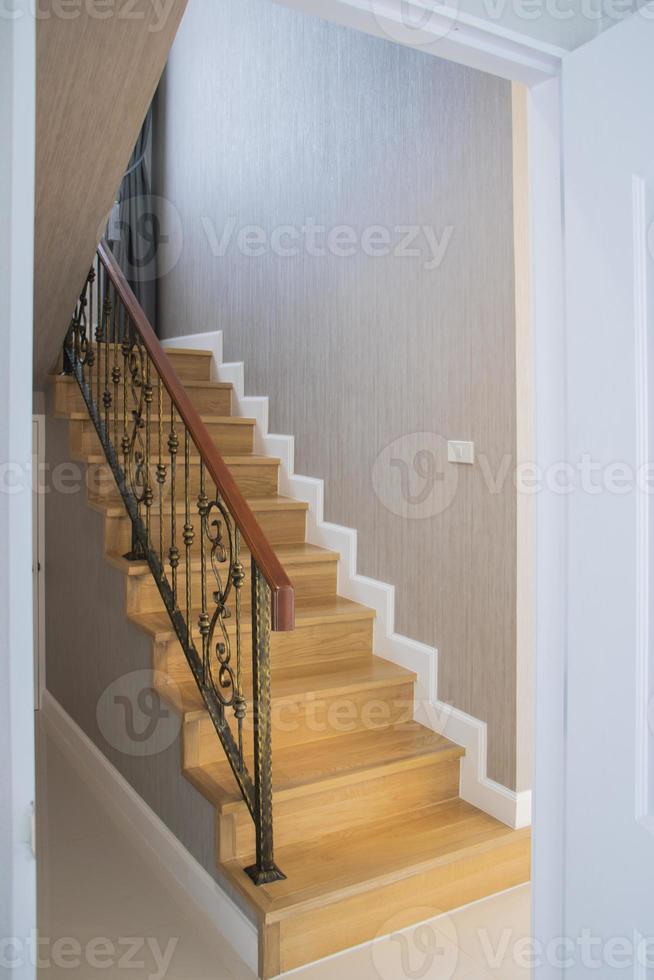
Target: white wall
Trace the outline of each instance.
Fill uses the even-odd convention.
[[[36,923],[35,892],[36,867],[30,844],[31,806],[34,796],[34,747],[31,534],[32,505],[29,476],[31,460],[33,243],[34,204],[35,44],[35,21],[25,14],[14,19],[0,18],[0,246],[0,335],[2,350],[0,362],[0,536],[4,550],[0,566],[0,796],[0,941],[14,939],[17,945],[3,943],[3,958],[16,964],[11,971],[12,980],[24,980],[35,975],[24,945]]]

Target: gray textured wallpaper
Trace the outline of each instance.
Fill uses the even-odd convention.
[[[166,255],[172,258],[159,285],[159,330],[165,336],[222,328],[227,360],[245,360],[247,393],[271,396],[271,430],[296,434],[296,471],[326,479],[326,518],[359,529],[359,572],[396,584],[396,629],[439,648],[439,696],[489,723],[489,776],[513,788],[516,784],[515,493],[506,459],[515,455],[515,366],[511,95],[510,84],[391,43],[343,29],[263,0],[191,0],[158,93],[155,126],[155,190],[170,202],[180,221]],[[446,463],[446,439],[474,440],[481,459],[474,467]]]

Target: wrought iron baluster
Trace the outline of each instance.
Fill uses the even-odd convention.
[[[136,530],[142,525],[142,506],[146,505],[146,522],[149,518],[148,491],[149,485],[147,441],[149,437],[147,432],[144,440],[143,429],[147,427],[147,419],[149,411],[146,357],[141,339],[130,319],[130,334],[127,363],[129,374],[131,394],[134,407],[131,412],[132,417],[131,430],[128,434],[128,451],[126,463],[126,472],[130,489],[135,503],[135,519],[132,523],[132,545],[128,556],[130,560],[142,560],[147,557],[148,539],[147,527],[144,541]]]
[[[99,280],[99,268],[97,273],[92,269],[87,282],[87,289],[85,293],[85,300],[88,292],[89,337],[92,341],[93,335],[95,315],[95,306],[94,302],[95,294],[98,288]],[[88,381],[90,394],[92,400],[93,354],[93,347],[92,343],[89,346],[91,360],[89,366],[89,376]]]
[[[115,315],[114,308],[111,296],[111,284],[107,282],[107,291],[105,316],[103,332],[104,354],[104,389],[102,397],[102,403],[105,413],[105,429],[108,435],[109,429],[109,411],[111,404],[111,396],[109,384],[110,326]]]
[[[234,711],[237,722],[238,733],[239,754],[243,765],[244,759],[243,736],[243,725],[248,703],[243,695],[242,670],[241,627],[242,617],[241,608],[242,594],[241,590],[245,579],[245,571],[240,557],[241,537],[239,529],[235,526],[234,533],[234,553],[231,573],[235,596],[235,623],[236,645],[236,689],[234,703]]]
[[[114,315],[113,332],[113,361],[112,372],[113,394],[113,443],[114,451],[118,451],[119,442],[118,437],[119,399],[121,376],[121,372],[118,359],[119,343],[121,330],[120,325],[124,313],[122,303],[119,304],[118,315]]]
[[[177,608],[178,602],[178,568],[180,555],[176,539],[176,461],[179,445],[179,439],[175,427],[175,409],[171,399],[170,428],[168,443],[168,448],[170,456],[171,518],[171,544],[169,550],[169,561],[171,568],[172,590],[174,607]]]
[[[81,305],[81,322],[83,326],[82,349],[82,375],[84,379],[88,366],[88,379],[89,391],[92,399],[93,371],[94,360],[96,355],[93,344],[94,317],[93,296],[97,286],[94,273],[87,282]]]
[[[191,551],[194,539],[194,529],[190,519],[190,442],[188,430],[185,426],[184,433],[184,504],[185,520],[183,538],[185,549],[186,565],[185,569],[186,597],[186,620],[188,632],[188,644],[192,644],[192,610]]]
[[[153,398],[153,387],[151,381],[151,364],[150,357],[146,354],[146,368],[144,393],[146,416],[145,460],[143,469],[144,477],[143,500],[146,510],[146,531],[147,547],[150,548],[151,536],[151,511],[153,500],[153,494],[151,476],[151,410]]]
[[[156,470],[156,477],[159,490],[159,557],[162,568],[164,564],[164,487],[166,479],[167,467],[163,460],[163,384],[160,377],[157,382],[158,408],[158,460]]]
[[[125,331],[121,345],[121,350],[123,358],[123,369],[122,373],[123,381],[123,434],[122,438],[123,468],[124,479],[126,479],[128,468],[128,458],[130,446],[130,441],[128,431],[128,363],[130,348],[128,336],[129,330],[129,321],[126,315],[124,327]]]
[[[210,677],[210,652],[209,644],[210,618],[207,611],[206,580],[206,550],[207,524],[209,504],[205,484],[205,471],[204,462],[200,458],[199,471],[199,481],[198,510],[200,517],[200,576],[201,610],[198,622],[202,645],[203,682],[208,685]]]
[[[253,694],[255,811],[254,815],[256,838],[256,864],[247,868],[246,872],[257,885],[285,878],[274,862],[272,808],[272,767],[270,665],[270,593],[252,555],[251,561]]]
[[[101,275],[102,289],[98,299],[97,319],[95,329],[96,351],[96,395],[95,402],[98,409],[101,403],[101,374],[102,364],[101,351],[102,327],[105,316],[106,290],[106,274],[102,268]],[[100,299],[102,299],[102,305],[100,305]]]

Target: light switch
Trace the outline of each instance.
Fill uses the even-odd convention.
[[[448,461],[457,463],[474,464],[474,443],[466,441],[448,441]]]

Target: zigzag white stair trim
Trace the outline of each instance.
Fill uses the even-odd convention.
[[[417,674],[415,716],[417,720],[466,748],[466,754],[462,763],[460,796],[468,802],[514,828],[526,827],[531,823],[531,791],[516,793],[487,777],[487,723],[437,699],[437,649],[397,633],[394,628],[395,586],[357,574],[357,530],[324,521],[324,482],[320,479],[294,474],[294,436],[268,433],[269,401],[268,396],[246,396],[244,392],[244,362],[223,363],[222,330],[163,340],[163,346],[185,346],[213,351],[212,378],[233,384],[233,410],[235,414],[256,419],[255,452],[281,459],[279,493],[305,501],[309,506],[307,517],[307,540],[311,543],[339,552],[341,556],[338,567],[338,590],[340,594],[375,609],[374,643],[376,654],[413,671]]]

